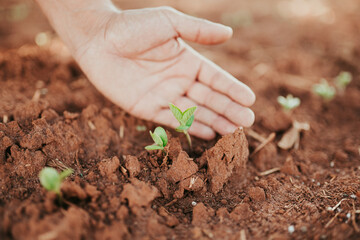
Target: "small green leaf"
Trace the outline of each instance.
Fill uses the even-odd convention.
[[[294,95],[288,94],[286,98],[282,96],[278,96],[277,100],[279,104],[283,107],[283,109],[287,110],[291,110],[299,106],[301,102],[299,98],[295,97],[292,96]]]
[[[184,125],[188,122],[188,121],[193,115],[197,108],[195,105],[194,107],[188,108],[188,109],[184,111],[181,121],[181,124]]]
[[[168,141],[167,135],[165,130],[161,127],[157,127],[154,132],[154,134],[157,134],[161,139],[163,144],[162,145],[164,148],[167,145]]]
[[[148,145],[150,146],[146,146],[145,149],[148,150],[161,150],[165,149],[161,146],[155,145]]]
[[[188,120],[186,123],[186,125],[189,129],[190,128],[194,120],[194,115],[192,115]]]
[[[53,191],[58,192],[60,188],[60,182],[61,184],[60,176],[57,171],[54,168],[46,167],[40,171],[39,176],[40,182],[43,187],[47,190],[49,191]]]
[[[159,146],[163,146],[163,142],[161,138],[155,133],[152,133],[150,130],[150,134],[152,138],[156,145],[157,144]]]
[[[340,73],[335,79],[335,83],[338,88],[342,90],[344,90],[347,86],[352,80],[352,76],[350,72],[344,72],[344,71]]]
[[[325,79],[321,79],[321,83],[317,84],[316,83],[313,87],[313,90],[316,94],[320,96],[325,100],[329,101],[329,100],[333,99],[336,93],[336,91],[334,87],[330,86],[326,80]]]
[[[182,111],[177,107],[171,103],[169,103],[169,105],[170,109],[174,116],[179,122],[181,125],[181,122],[183,115]]]
[[[175,129],[175,130],[179,132],[182,132],[190,128],[188,126],[184,126],[182,125],[178,127]]]
[[[69,176],[74,172],[73,169],[69,168],[66,169],[60,173],[60,181],[62,181],[67,177]]]

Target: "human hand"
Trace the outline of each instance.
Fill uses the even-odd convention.
[[[106,97],[129,113],[137,117],[173,127],[177,127],[177,122],[167,107],[170,102],[184,109],[197,105],[198,109],[195,114],[195,120],[189,132],[193,135],[205,139],[215,138],[215,131],[221,134],[231,133],[239,126],[251,126],[254,121],[254,113],[248,108],[255,102],[255,95],[247,86],[195,51],[182,40],[186,40],[202,44],[215,44],[224,42],[231,37],[232,32],[230,28],[204,20],[188,16],[168,7],[120,11],[112,9],[98,11],[92,10],[83,20],[79,17],[81,13],[77,13],[66,31],[59,31],[72,52],[74,57],[90,80]]]

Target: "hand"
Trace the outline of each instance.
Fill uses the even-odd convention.
[[[185,15],[171,8],[162,7],[158,8],[120,11],[113,9],[99,12],[93,11],[84,19],[74,19],[74,26],[68,26],[66,41],[72,51],[75,58],[92,83],[109,99],[129,113],[137,117],[173,127],[177,127],[178,123],[169,110],[168,103],[172,103],[178,106],[183,110],[192,106],[198,106],[195,116],[195,120],[189,132],[193,135],[205,139],[215,138],[215,131],[221,134],[231,133],[239,126],[250,127],[254,121],[254,113],[248,108],[255,102],[255,95],[247,86],[195,51],[182,40],[186,40],[202,44],[216,44],[224,42],[232,36],[232,30],[225,26]]]

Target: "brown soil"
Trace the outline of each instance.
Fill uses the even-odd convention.
[[[339,6],[336,1],[328,2],[337,21],[330,24],[315,18],[302,19],[288,18],[264,11],[255,11],[250,3],[249,10],[252,14],[252,26],[235,26],[234,39],[210,52],[205,48],[197,48],[253,88],[258,98],[254,108],[257,118],[253,129],[265,138],[272,132],[276,132],[276,138],[255,154],[251,155],[261,142],[246,134],[248,130],[239,129],[234,133],[210,142],[194,139],[194,148],[190,152],[182,135],[171,131],[166,155],[160,152],[146,152],[143,147],[151,143],[150,135],[137,126],[144,126],[151,131],[156,125],[130,116],[101,96],[87,80],[73,61],[59,56],[51,50],[30,45],[0,53],[0,239],[252,239],[360,239],[360,233],[360,181],[360,83],[358,63],[360,59],[360,28],[359,5],[350,0]],[[355,77],[343,95],[338,95],[330,102],[325,103],[311,93],[311,85],[323,77],[330,79],[343,70],[350,71]],[[45,166],[52,166],[60,170],[70,166],[76,172],[65,181],[62,187],[63,200],[59,201],[55,195],[48,193],[39,185],[38,173]],[[299,149],[282,150],[276,146],[283,134],[290,128],[292,120],[309,123],[312,129],[302,132]],[[275,97],[291,93],[301,98],[303,104],[289,116],[281,112]],[[231,9],[222,4],[222,8],[209,8],[207,17],[219,21],[221,12]],[[190,9],[187,0],[181,10]],[[273,169],[269,174],[263,172]]]

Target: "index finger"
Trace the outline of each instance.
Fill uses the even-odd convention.
[[[199,54],[203,61],[200,67],[198,78],[199,81],[208,86],[214,90],[223,94],[227,96],[237,103],[242,105],[246,107],[250,107],[254,104],[256,97],[253,91],[246,85],[238,80],[229,73],[224,70],[214,63]]]

